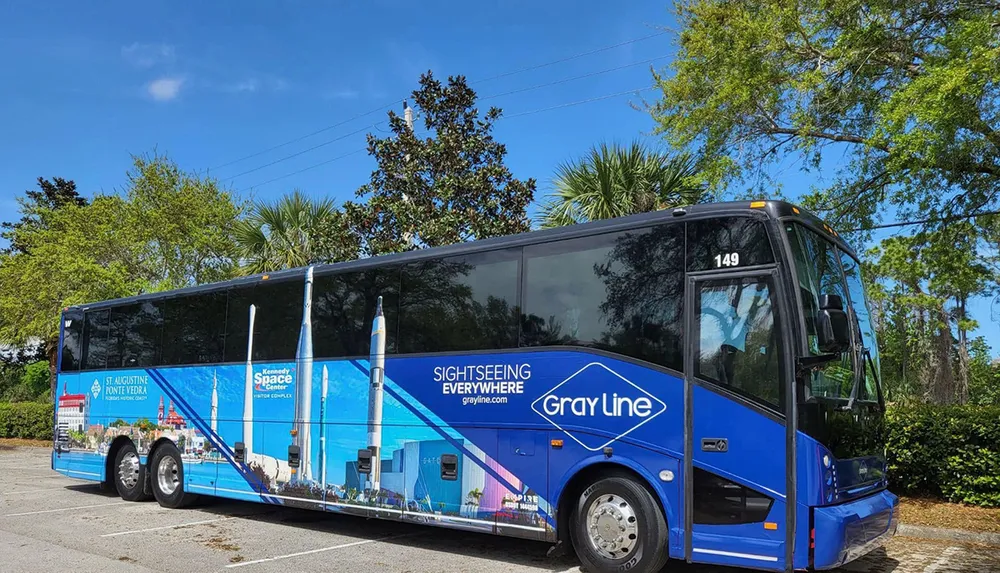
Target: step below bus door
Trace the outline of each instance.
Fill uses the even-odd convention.
[[[786,537],[794,534],[786,520],[786,446],[787,434],[782,414],[786,398],[783,385],[788,367],[782,350],[787,347],[780,326],[781,314],[775,290],[775,274],[769,270],[735,275],[718,273],[689,276],[686,289],[686,332],[693,333],[686,340],[684,510],[685,523],[684,554],[687,561],[771,570],[785,570]]]

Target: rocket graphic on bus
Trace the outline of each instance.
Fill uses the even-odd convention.
[[[293,445],[297,447],[301,464],[298,472],[292,467],[292,483],[312,480],[311,455],[311,409],[313,350],[311,317],[313,281],[313,267],[309,267],[306,272],[304,291],[302,319],[296,357],[296,374],[293,425],[291,432]]]
[[[252,304],[249,307],[249,320],[244,392],[243,433],[243,440],[246,459],[250,459],[250,456],[253,451],[253,372],[252,361],[254,330],[256,311],[256,306]]]
[[[378,492],[380,488],[381,466],[382,418],[383,402],[384,360],[386,341],[386,328],[382,305],[382,297],[379,295],[372,327],[370,355],[370,375],[368,418],[368,446],[371,453],[372,464],[370,477],[371,488],[374,492]]]

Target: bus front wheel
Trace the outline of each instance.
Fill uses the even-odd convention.
[[[668,557],[667,549],[668,531],[665,519],[654,498],[646,488],[627,477],[614,476],[600,479],[583,491],[574,509],[570,529],[572,543],[578,556],[588,570],[596,572],[609,573],[626,571],[638,573],[656,573],[662,568]]]
[[[195,496],[184,491],[184,469],[180,453],[172,443],[166,443],[155,449],[150,465],[152,490],[155,498],[161,506],[169,508],[179,508],[187,506],[195,500]]]

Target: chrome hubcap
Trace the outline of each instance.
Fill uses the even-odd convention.
[[[179,486],[180,482],[179,470],[178,465],[172,456],[169,455],[162,458],[159,463],[157,469],[157,483],[160,491],[167,495],[173,494]]]
[[[611,494],[604,494],[592,501],[587,512],[587,525],[589,541],[593,548],[604,557],[611,559],[620,559],[628,556],[636,548],[638,541],[638,521],[634,510],[624,498]]]
[[[128,452],[123,457],[119,464],[118,473],[121,483],[129,489],[134,488],[138,482],[141,467],[139,458],[137,454],[133,452]]]

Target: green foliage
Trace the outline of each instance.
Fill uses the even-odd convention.
[[[228,193],[219,189],[215,181],[186,174],[164,156],[135,157],[126,188],[121,195],[99,195],[88,205],[69,203],[57,209],[38,208],[40,225],[19,226],[12,233],[23,251],[0,254],[0,343],[23,344],[36,338],[53,342],[57,332],[59,310],[64,306],[127,296],[224,279],[236,273],[236,248],[230,229],[242,210]]]
[[[53,436],[53,404],[43,404],[27,402],[13,404],[5,403],[0,403],[0,438],[13,438],[51,440]]]
[[[19,231],[42,228],[45,224],[44,219],[47,213],[65,206],[70,205],[81,207],[86,206],[87,202],[85,198],[80,197],[74,181],[56,177],[49,181],[39,176],[37,180],[40,190],[26,190],[24,198],[19,198],[18,202],[21,207],[22,219],[16,223],[4,222],[0,226],[3,230],[0,236],[11,242],[6,252],[26,252],[27,246],[19,241]]]
[[[769,170],[797,155],[805,169],[817,169],[826,153],[838,161],[838,170],[809,206],[836,206],[852,228],[878,219],[886,201],[905,210],[949,212],[975,210],[998,203],[995,190],[1000,179],[1000,36],[996,34],[997,10],[993,3],[881,0],[790,2],[779,0],[675,0],[680,46],[671,70],[655,75],[663,96],[651,109],[660,131],[675,148],[695,151],[704,161],[702,175],[715,192],[742,182],[768,195],[775,186]]]
[[[887,444],[891,489],[898,493],[941,496],[950,501],[990,507],[1000,507],[1000,407],[946,406],[919,406],[906,408],[891,408],[887,414],[888,439]]]
[[[363,240],[363,251],[372,255],[405,251],[414,247],[432,247],[529,231],[530,225],[525,211],[535,192],[535,180],[516,180],[504,163],[507,148],[493,138],[493,124],[501,115],[501,110],[492,107],[483,114],[476,106],[477,96],[462,76],[449,77],[446,86],[428,72],[420,77],[420,88],[412,93],[415,109],[427,132],[423,138],[408,128],[404,119],[390,111],[388,122],[392,135],[382,138],[368,134],[368,151],[378,164],[369,182],[357,191],[357,196],[366,200],[364,204],[346,203],[345,209],[353,226]]]
[[[28,387],[32,393],[33,397],[37,397],[49,389],[51,375],[49,363],[45,361],[39,361],[28,365],[22,378],[22,384]]]
[[[865,270],[870,280],[868,290],[882,347],[882,374],[889,401],[927,400],[936,403],[964,403],[972,398],[972,386],[977,383],[976,393],[988,392],[982,364],[973,365],[974,356],[988,368],[989,348],[976,348],[968,338],[968,331],[977,328],[977,322],[966,312],[970,298],[989,295],[996,290],[996,255],[992,247],[992,220],[982,217],[976,225],[970,221],[953,222],[938,229],[925,229],[911,236],[890,236],[868,252],[869,261]],[[978,368],[979,380],[972,382],[973,368]]]
[[[672,156],[650,150],[634,141],[630,146],[602,144],[591,149],[588,155],[578,160],[559,165],[554,183],[555,192],[542,207],[542,227],[553,227],[622,216],[701,202],[707,198],[703,185],[693,182],[697,172],[694,161],[687,155]]]
[[[240,255],[250,273],[259,273],[305,266],[316,263],[330,263],[357,258],[359,249],[358,239],[350,231],[346,218],[329,199],[312,200],[300,192],[296,191],[273,203],[256,203],[247,218],[236,223],[234,233],[240,249]]]

